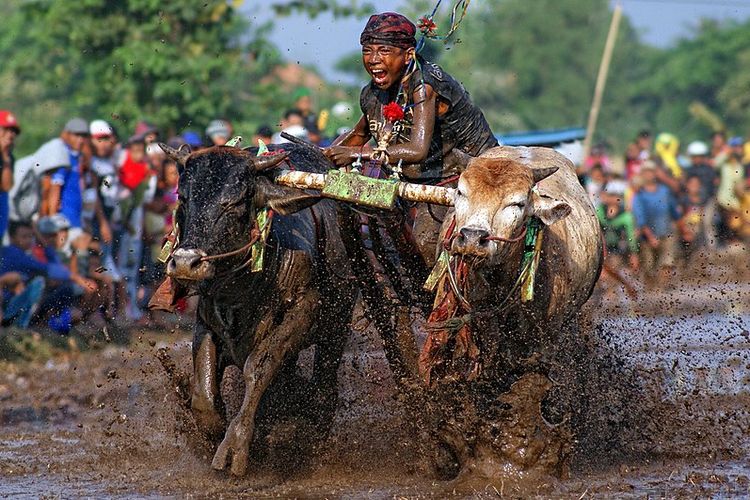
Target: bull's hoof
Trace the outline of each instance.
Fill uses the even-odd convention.
[[[223,440],[219,446],[214,456],[212,463],[212,468],[216,470],[225,470],[228,466],[232,475],[239,476],[244,476],[247,470],[249,455],[249,448],[252,432],[233,422],[229,427]]]

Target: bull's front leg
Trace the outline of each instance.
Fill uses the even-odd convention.
[[[197,425],[200,430],[210,436],[219,436],[223,428],[223,421],[216,407],[216,397],[218,393],[217,348],[211,333],[199,316],[194,330],[193,347],[193,380],[191,398],[191,409]]]
[[[286,261],[279,272],[280,280],[278,292],[287,296],[283,302],[290,303],[280,324],[262,338],[248,356],[243,369],[246,389],[242,405],[238,414],[231,422],[226,432],[224,439],[216,451],[212,464],[213,469],[223,470],[231,464],[230,472],[234,475],[241,476],[245,474],[249,458],[249,448],[252,441],[255,424],[254,420],[261,398],[281,367],[287,355],[297,352],[316,318],[319,306],[320,292],[310,286],[311,271],[309,257],[301,252],[289,252],[295,255]],[[286,281],[293,276],[294,287]]]

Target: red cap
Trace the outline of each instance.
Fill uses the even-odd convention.
[[[21,133],[21,129],[18,123],[16,116],[8,110],[0,110],[0,127],[6,128],[10,128],[15,129],[17,133]]]

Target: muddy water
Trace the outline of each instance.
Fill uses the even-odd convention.
[[[263,443],[273,451],[256,460],[248,478],[236,479],[210,471],[210,452],[194,441],[177,405],[179,397],[155,354],[164,347],[179,369],[188,369],[190,348],[187,336],[156,332],[142,333],[127,348],[113,346],[83,353],[63,353],[46,362],[0,364],[0,497],[81,497],[266,497],[386,498],[399,497],[492,497],[517,495],[512,486],[498,480],[464,478],[450,483],[428,479],[418,465],[414,437],[410,435],[377,338],[370,331],[353,335],[340,371],[341,397],[330,440],[302,470],[289,471],[275,456],[284,452],[284,426],[272,431]],[[711,283],[686,281],[667,290],[645,292],[635,302],[615,293],[598,300],[589,330],[624,381],[610,380],[609,387],[593,386],[602,395],[590,411],[597,414],[596,430],[585,439],[600,446],[574,458],[571,479],[557,483],[534,485],[539,496],[634,498],[688,496],[736,497],[750,495],[750,457],[748,453],[750,354],[750,284],[733,282],[714,275]]]

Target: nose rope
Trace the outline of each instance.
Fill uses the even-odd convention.
[[[525,223],[521,232],[517,237],[509,238],[505,238],[498,236],[490,236],[483,238],[483,240],[490,241],[497,241],[507,243],[513,243],[521,241],[525,237],[527,230],[527,226]]]
[[[241,247],[235,250],[225,253],[207,256],[202,256],[200,260],[202,262],[222,259],[240,254],[249,251],[252,246],[259,240],[261,232],[256,221],[256,222],[250,232],[251,236],[249,242]]]

